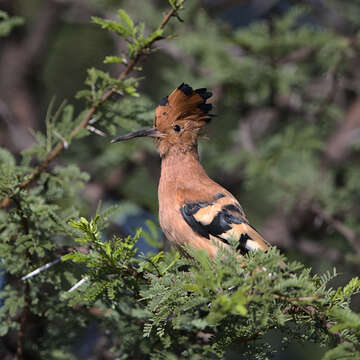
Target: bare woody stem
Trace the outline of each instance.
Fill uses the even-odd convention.
[[[56,157],[61,153],[64,148],[64,144],[61,140],[32,174],[30,174],[27,179],[20,183],[18,187],[20,189],[24,189],[34,182]],[[82,121],[72,130],[70,137],[74,137],[80,130],[86,128],[93,116],[100,106],[106,102],[114,93],[115,89],[111,88],[105,92],[99,102],[93,105],[89,110]],[[146,47],[138,51],[134,58],[129,63],[125,69],[121,73],[116,80],[120,81],[124,80],[146,54],[146,51],[157,41],[161,39],[159,36],[150,42]],[[184,0],[180,0],[177,9],[173,8],[163,15],[163,19],[157,29],[162,30],[168,23],[172,16],[176,16],[178,8],[186,1]],[[3,208],[9,205],[12,199],[12,196],[8,196],[0,202],[0,208]]]

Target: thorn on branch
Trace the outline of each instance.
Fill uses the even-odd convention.
[[[96,123],[99,119],[98,117],[93,117],[93,118],[89,120],[89,124],[92,124]]]
[[[176,18],[177,18],[179,22],[184,22],[184,21],[179,15],[177,11],[173,11],[175,12],[171,15]]]
[[[64,137],[55,130],[53,130],[54,135],[62,141],[64,148],[65,149],[67,149],[69,146],[68,142],[66,141]]]
[[[114,90],[111,96],[111,100],[116,101],[118,101],[123,95],[124,97],[124,92],[120,90]]]
[[[23,281],[38,274],[43,271],[51,267],[60,261],[60,259],[57,259],[44,265],[40,267],[29,273],[21,278]]]
[[[90,125],[89,124],[86,128],[90,131],[100,136],[104,136],[103,137],[107,135],[102,131]]]
[[[70,287],[72,288],[68,290],[68,293],[70,293],[74,291],[78,288],[89,279],[88,278],[87,276],[85,277],[79,281],[72,287]]]

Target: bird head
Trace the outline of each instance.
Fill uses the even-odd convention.
[[[154,127],[150,129],[144,129],[121,136],[111,142],[116,142],[126,140],[137,137],[149,136],[155,138],[159,153],[163,157],[172,149],[183,152],[190,151],[197,146],[197,140],[200,131],[211,119],[212,115],[207,113],[212,109],[212,105],[206,103],[207,99],[211,97],[212,93],[203,88],[194,90],[188,85],[183,83],[169,95],[161,99],[160,103],[156,110],[155,114]]]

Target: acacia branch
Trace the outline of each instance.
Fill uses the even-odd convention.
[[[61,140],[32,174],[28,175],[27,179],[20,183],[18,187],[21,190],[26,188],[35,181],[36,181],[43,172],[56,157],[61,153],[64,148],[64,144]],[[71,132],[70,137],[72,138],[82,129],[86,128],[96,112],[99,108],[102,105],[115,93],[115,89],[111,88],[104,93],[99,101],[91,107],[83,119]],[[154,38],[154,39],[142,49],[138,51],[134,57],[117,78],[118,81],[123,81],[136,66],[155,42],[161,39],[161,37]],[[178,4],[177,8],[173,8],[163,15],[163,19],[157,29],[158,30],[162,30],[168,23],[172,16],[176,16],[178,10],[185,0],[180,0]],[[0,208],[3,208],[9,205],[14,195],[9,195],[0,202]]]
[[[294,304],[292,304],[290,309],[285,311],[284,314],[294,315],[297,314],[302,314],[304,313],[311,317],[318,322],[325,332],[326,332],[334,337],[337,342],[338,343],[342,343],[346,341],[341,335],[339,332],[331,332],[330,329],[334,326],[329,320],[326,316],[326,315],[317,310],[316,307],[309,305],[305,306],[301,306]],[[290,305],[293,301],[289,301]],[[283,300],[287,301],[289,300],[285,299]]]
[[[325,315],[320,313],[312,306],[306,306],[303,310],[320,322],[322,326],[326,331],[334,336],[338,343],[342,343],[346,341],[341,335],[339,332],[331,332],[330,330],[334,325],[330,322],[328,320]]]

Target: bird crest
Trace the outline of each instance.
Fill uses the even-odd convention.
[[[154,126],[161,131],[163,131],[170,127],[174,126],[182,121],[192,122],[190,127],[194,129],[201,128],[211,120],[212,114],[209,114],[212,108],[212,104],[206,101],[213,95],[205,88],[193,89],[192,87],[184,83],[183,83],[168,96],[162,98],[156,110],[155,117]]]
[[[183,83],[169,95],[161,100],[159,105],[156,109],[155,115],[154,126],[152,129],[143,129],[127,134],[121,136],[113,140],[112,143],[134,138],[147,136],[155,138],[159,153],[163,158],[172,149],[176,152],[187,152],[196,149],[197,141],[201,128],[210,121],[213,115],[209,113],[213,106],[206,101],[212,96],[212,93],[207,91],[205,87],[194,90],[188,85]]]

